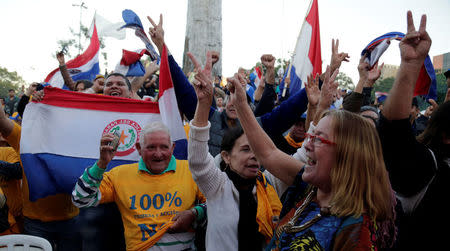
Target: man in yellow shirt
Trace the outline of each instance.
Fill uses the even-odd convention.
[[[20,165],[20,158],[16,151],[11,147],[10,147],[0,132],[0,196],[5,199],[5,203],[0,203],[0,207],[2,211],[6,211],[4,216],[7,216],[9,225],[8,231],[1,231],[0,235],[10,233],[20,233],[20,229],[23,227],[21,223],[23,222],[22,209],[23,202],[22,201],[21,185],[22,173],[22,168]]]
[[[204,217],[204,206],[195,206],[206,201],[199,190],[189,170],[187,160],[176,160],[173,154],[175,144],[171,141],[169,132],[166,126],[160,122],[154,122],[144,127],[141,133],[139,142],[136,143],[136,147],[141,157],[137,163],[118,166],[105,173],[108,164],[113,158],[116,150],[112,143],[114,139],[114,135],[107,133],[102,136],[100,144],[100,159],[91,167],[87,168],[76,184],[72,196],[73,203],[80,208],[96,206],[102,203],[115,202],[119,208],[124,226],[127,250],[184,250],[192,247],[194,240],[194,233],[188,231],[194,222]]]
[[[22,168],[22,189],[21,193],[23,200],[24,232],[28,234],[42,237],[48,240],[58,248],[54,250],[81,250],[81,240],[79,234],[78,221],[77,216],[79,212],[78,208],[72,204],[70,195],[66,194],[60,194],[49,196],[45,198],[39,199],[33,202],[29,200],[28,182]],[[3,109],[0,109],[0,132],[16,153],[20,153],[21,126],[14,122],[5,115]],[[9,193],[4,188],[5,194]]]

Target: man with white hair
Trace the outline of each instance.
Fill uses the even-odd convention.
[[[109,162],[113,159],[117,146],[113,145],[116,137],[108,132],[103,135],[100,142],[100,159],[91,167],[87,168],[76,184],[72,194],[73,203],[79,208],[96,206],[102,203],[115,202],[121,214],[125,231],[125,238],[127,250],[182,250],[190,248],[194,241],[194,233],[188,231],[196,220],[201,220],[204,216],[204,207],[195,205],[206,201],[199,190],[189,170],[187,160],[176,160],[173,154],[175,145],[171,140],[168,128],[162,122],[153,122],[142,129],[139,141],[135,144],[141,158],[137,163],[120,165],[107,172],[105,170]]]

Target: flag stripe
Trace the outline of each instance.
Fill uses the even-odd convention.
[[[138,100],[125,98],[83,93],[64,90],[52,87],[44,87],[45,93],[44,99],[39,103],[55,106],[70,108],[106,111],[113,111],[127,113],[160,113],[158,103],[149,101]]]
[[[60,193],[72,194],[71,193],[78,179],[83,173],[85,168],[92,166],[96,162],[98,158],[78,158],[45,153],[35,154],[26,153],[28,154],[21,154],[21,158],[24,168],[24,172],[26,176],[29,187],[29,192],[30,200],[34,201],[40,198]],[[136,161],[118,160],[114,159],[109,164],[107,170],[119,165],[132,163]],[[64,162],[64,166],[60,165]]]
[[[306,17],[299,34],[291,64],[290,78],[291,82],[289,88],[290,94],[291,96],[300,91],[304,86],[304,84],[307,80],[307,76],[311,74],[322,73],[322,64],[321,53],[320,34],[318,5],[318,0],[312,0]],[[286,71],[280,87],[280,96],[283,92],[284,86],[284,78],[286,78],[288,71]]]
[[[92,37],[91,37],[89,46],[83,54],[77,56],[75,59],[69,60],[66,64],[68,71],[76,69],[82,71],[89,73],[83,74],[80,73],[76,74],[70,74],[72,78],[76,81],[82,79],[92,80],[96,77],[94,76],[99,73],[98,56],[100,47],[100,43],[98,37],[96,26],[94,24],[94,31]],[[62,88],[64,84],[63,80],[58,67],[46,77],[44,81],[56,87]],[[82,75],[75,76],[79,74]]]

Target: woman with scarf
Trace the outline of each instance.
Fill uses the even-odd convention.
[[[206,66],[202,71],[197,61],[192,54],[188,54],[195,66],[197,72],[194,83],[198,101],[195,115],[190,124],[190,134],[188,148],[188,154],[189,166],[196,182],[207,199],[208,208],[207,213],[208,222],[206,236],[206,250],[262,250],[269,243],[281,209],[281,204],[275,190],[260,171],[260,166],[248,143],[246,136],[240,127],[232,128],[225,133],[221,146],[222,170],[218,169],[214,163],[214,159],[208,151],[208,144],[210,124],[208,118],[210,108],[213,96],[212,85],[212,79],[210,74],[211,64],[211,56],[208,51]]]
[[[251,112],[243,103],[245,92],[241,85],[243,79],[236,75],[228,81],[232,83],[231,100],[237,108],[237,112],[250,146],[260,163],[275,176],[290,186],[287,192],[279,222],[269,247],[275,250],[377,250],[391,247],[395,238],[395,199],[384,164],[381,146],[376,130],[370,123],[358,115],[342,110],[334,110],[325,112],[311,134],[307,134],[306,139],[303,145],[306,149],[307,162],[303,163],[277,149],[271,140],[260,127]],[[337,70],[330,79],[330,72],[328,68],[321,92],[332,93],[333,86],[338,86],[334,81]],[[323,105],[320,100],[318,106]]]

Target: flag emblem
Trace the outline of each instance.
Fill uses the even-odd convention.
[[[117,132],[120,136],[119,141],[119,145],[117,149],[116,156],[126,156],[132,154],[136,150],[135,143],[138,142],[141,129],[138,123],[132,120],[126,119],[118,119],[108,124],[104,129],[103,133],[112,133]]]

